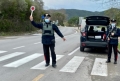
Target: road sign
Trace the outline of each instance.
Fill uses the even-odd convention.
[[[35,11],[35,6],[31,6],[30,8],[31,12],[31,16],[32,16],[34,9]]]
[[[31,8],[31,11],[33,11],[35,10],[35,6],[31,6],[30,10]]]

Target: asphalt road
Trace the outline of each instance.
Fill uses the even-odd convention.
[[[62,31],[60,32],[62,32],[66,39],[66,41],[64,41],[57,35],[55,35],[56,39],[56,45],[55,50],[57,57],[57,67],[55,68],[54,69],[51,65],[48,67],[43,66],[45,65],[43,53],[43,50],[41,42],[41,34],[36,34],[25,36],[17,36],[7,37],[0,39],[0,81],[120,81],[120,69],[119,71],[120,63],[118,58],[118,64],[116,65],[113,64],[114,60],[113,55],[112,56],[112,62],[108,64],[105,63],[107,56],[105,50],[101,49],[85,49],[85,52],[80,52],[79,50],[80,38],[80,34],[79,30],[76,29],[78,28],[70,27],[63,27],[59,29]]]

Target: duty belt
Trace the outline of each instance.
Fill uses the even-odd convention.
[[[109,37],[112,39],[118,39],[118,37]]]

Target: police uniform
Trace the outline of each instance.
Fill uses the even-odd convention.
[[[56,67],[56,59],[55,48],[54,50],[55,46],[55,41],[54,30],[62,39],[64,37],[58,28],[55,24],[52,24],[52,22],[47,23],[45,22],[38,24],[33,21],[31,21],[32,25],[40,29],[42,29],[42,40],[44,55],[46,63],[45,67],[46,66],[49,66],[50,61],[50,57],[49,48],[51,50],[52,64],[53,67]],[[47,18],[52,17],[48,14],[46,15],[45,13],[44,17],[49,17]]]
[[[109,32],[112,31],[111,33],[114,33],[113,37],[110,33],[109,39],[110,38],[109,42],[108,43],[108,58],[106,62],[106,63],[110,63],[111,61],[112,47],[114,51],[114,64],[117,64],[117,59],[118,55],[117,51],[118,52],[117,48],[118,44],[118,36],[119,32],[115,24],[114,28],[113,26],[112,28],[112,24],[111,25],[108,30],[107,32],[107,36]],[[111,20],[111,24],[112,23],[116,23],[116,20],[112,19],[114,20]]]

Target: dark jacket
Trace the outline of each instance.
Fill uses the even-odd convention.
[[[114,36],[112,36],[108,37],[110,38],[109,44],[118,45],[118,39],[119,33],[120,33],[118,28],[116,27],[113,28],[114,33],[115,31]],[[108,32],[112,30],[112,29],[111,25],[107,31],[107,35],[110,33]]]
[[[53,36],[48,36],[42,35],[42,43],[48,45],[56,43],[55,42],[55,37],[53,33]],[[57,26],[54,24],[52,24],[53,29],[62,39],[64,37]],[[43,29],[43,23],[38,24],[33,21],[31,21],[32,25],[36,27],[36,28]]]

